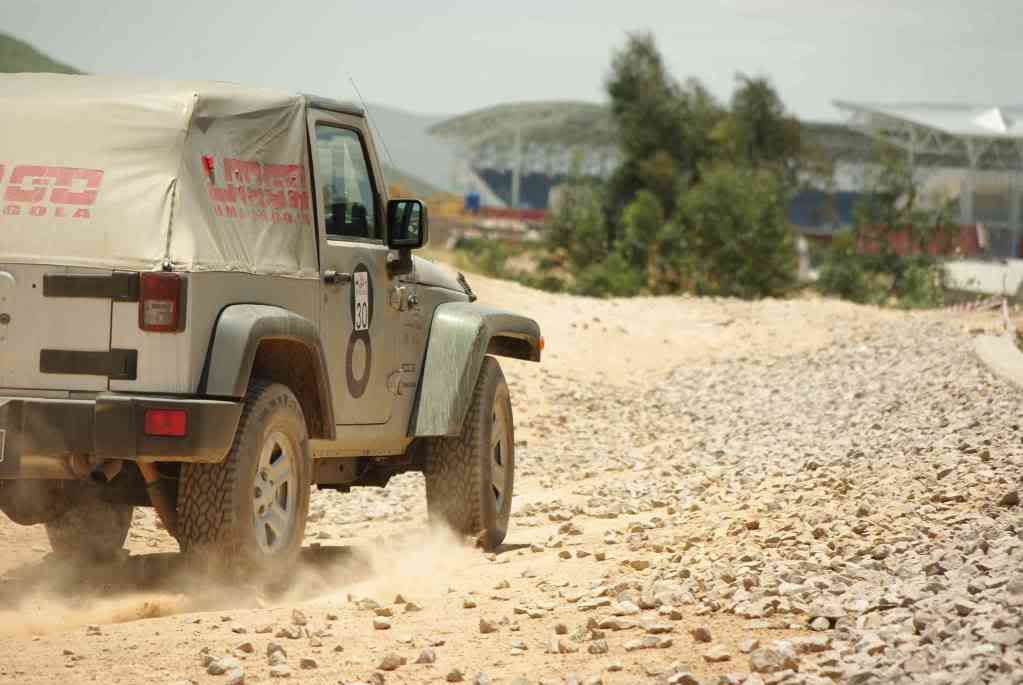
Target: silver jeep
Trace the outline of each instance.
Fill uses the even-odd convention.
[[[510,395],[495,355],[539,361],[543,343],[535,321],[479,304],[465,280],[410,254],[428,240],[428,208],[417,200],[389,199],[364,111],[353,104],[213,82],[172,83],[96,76],[0,75],[0,234],[0,510],[19,524],[44,523],[56,554],[107,559],[123,547],[135,506],[152,506],[184,551],[251,569],[285,569],[301,548],[312,485],[346,491],[353,486],[384,486],[395,473],[424,472],[429,515],[493,548],[507,535],[515,460]]]

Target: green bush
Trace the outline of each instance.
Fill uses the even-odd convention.
[[[706,171],[701,182],[681,197],[678,221],[687,239],[688,253],[684,259],[692,281],[701,284],[707,293],[748,298],[783,295],[795,285],[797,260],[792,232],[787,220],[782,189],[778,176],[768,171],[725,165],[718,165]]]
[[[834,236],[831,246],[825,253],[819,272],[817,287],[823,293],[862,303],[867,302],[871,297],[867,270],[864,257],[857,250],[855,237],[851,231],[841,231]]]
[[[924,256],[903,257],[903,263],[896,280],[895,288],[899,301],[899,306],[906,308],[931,308],[943,306],[944,301],[944,285],[942,279],[942,271],[931,258]]]
[[[553,213],[548,221],[546,233],[546,242],[549,249],[564,254],[572,267],[579,271],[602,261],[608,255],[607,236],[604,208],[604,195],[601,189],[591,184],[581,183],[564,187],[557,212]]]
[[[603,262],[592,264],[577,274],[572,291],[577,294],[598,297],[623,297],[632,296],[640,293],[644,285],[643,273],[632,267],[622,254],[615,252],[610,255]]]

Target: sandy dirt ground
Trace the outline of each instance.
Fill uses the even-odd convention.
[[[151,510],[137,510],[125,560],[103,568],[70,568],[51,557],[44,529],[0,522],[0,683],[188,683],[277,682],[272,672],[309,683],[495,682],[894,682],[921,672],[888,624],[877,625],[886,592],[920,576],[944,540],[953,540],[982,516],[1004,534],[1013,510],[994,504],[1019,472],[1019,439],[1006,416],[978,438],[969,393],[1002,418],[1017,397],[978,367],[970,352],[970,332],[994,325],[992,315],[908,314],[813,298],[755,303],[682,297],[603,301],[542,293],[476,276],[470,280],[483,301],[532,315],[542,324],[548,347],[542,365],[503,360],[516,413],[517,474],[511,531],[499,553],[488,555],[426,525],[425,499],[419,474],[397,477],[388,488],[314,493],[303,561],[284,590],[210,584],[182,567],[175,542],[157,526]],[[934,481],[938,467],[909,467],[910,458],[945,460],[955,470],[965,442],[1008,464],[979,483],[962,474],[961,496],[934,500],[931,494],[960,476]],[[920,483],[926,484],[927,526],[908,511]],[[1012,584],[961,590],[976,604]],[[948,391],[958,404],[941,419],[936,394]],[[906,480],[874,481],[874,473],[906,473]],[[999,654],[1011,666],[1018,644],[1011,641]],[[222,660],[228,674],[211,675],[210,659]],[[271,642],[283,647],[287,658],[267,656]],[[991,616],[1012,603],[991,599]],[[917,647],[934,651],[945,637],[921,643]],[[888,648],[861,646],[872,635]]]

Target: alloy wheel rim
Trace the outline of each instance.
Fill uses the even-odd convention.
[[[294,459],[295,452],[290,440],[283,433],[275,432],[267,436],[261,451],[253,489],[253,516],[257,542],[263,553],[272,554],[290,543],[296,526],[297,504],[298,497]]]
[[[490,456],[491,466],[491,480],[490,487],[495,503],[496,509],[499,513],[504,505],[507,494],[507,475],[511,450],[508,438],[508,431],[509,419],[505,403],[496,401],[492,416]]]

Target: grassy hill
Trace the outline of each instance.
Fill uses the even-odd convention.
[[[57,61],[40,52],[27,43],[0,32],[0,72],[6,73],[29,72],[45,72],[69,74],[81,73],[72,67]]]

